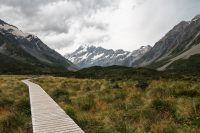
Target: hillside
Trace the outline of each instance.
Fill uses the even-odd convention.
[[[21,31],[16,27],[5,22],[1,20],[0,21],[0,59],[1,57],[0,71],[1,73],[10,72],[53,72],[71,70],[75,70],[78,68],[55,51],[51,49],[46,45],[37,37],[31,34],[25,33]]]
[[[199,71],[200,69],[199,64],[200,44],[200,15],[195,16],[191,21],[183,21],[181,22],[177,25],[170,31],[160,40],[156,43],[152,49],[148,52],[140,59],[135,62],[131,65],[136,67],[139,66],[146,66],[159,70],[176,70],[181,72],[188,71]]]

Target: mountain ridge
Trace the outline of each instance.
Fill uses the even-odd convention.
[[[58,71],[73,70],[77,70],[77,67],[54,50],[50,48],[40,40],[37,36],[27,33],[25,33],[20,30],[15,26],[11,25],[7,23],[2,20],[0,20],[0,54],[1,58],[5,59],[6,57],[10,59],[13,62],[20,62],[25,65],[23,66],[16,65],[12,66],[14,71],[16,69],[13,67],[19,68],[18,71],[24,71],[20,69],[24,69],[27,71],[34,71],[34,66],[38,71],[45,72]],[[4,63],[6,64],[1,64],[1,70],[5,70],[6,66],[8,66],[9,62]],[[9,68],[8,72],[13,70],[11,70]]]
[[[106,49],[102,47],[98,46],[88,45],[81,45],[79,48],[72,53],[68,54],[65,55],[66,58],[82,68],[86,67],[97,66],[108,66],[117,65],[126,66],[130,66],[133,61],[136,60],[142,56],[149,50],[151,49],[151,46],[141,46],[141,48],[132,52],[122,50],[122,49],[115,50],[111,49]]]
[[[200,15],[196,15],[191,21],[183,21],[178,24],[171,29],[168,33],[155,44],[151,50],[146,53],[143,57],[133,63],[132,66],[137,67],[147,66],[161,71],[169,69],[173,69],[173,63],[179,60],[188,59],[192,56],[198,54],[200,54]]]

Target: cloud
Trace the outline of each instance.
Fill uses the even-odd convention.
[[[96,28],[97,27],[91,27],[87,28],[83,28],[79,34],[78,33],[77,40],[81,43],[86,43],[93,44],[98,42],[99,43],[103,42],[108,35],[107,36],[106,32]]]
[[[75,36],[64,33],[56,34],[53,33],[49,34],[45,36],[43,36],[43,41],[44,41],[48,44],[53,48],[56,49],[60,49],[67,46],[66,45],[67,43],[69,46],[73,44],[74,38],[74,37]]]
[[[157,41],[175,25],[182,20],[189,20],[194,16],[200,12],[200,1],[198,0],[155,0],[0,0],[0,19],[17,26],[24,31],[32,33],[38,36],[48,45],[63,54],[72,51],[80,45],[87,43],[98,45],[108,48],[116,49],[121,48],[127,50],[133,50],[138,48],[142,45],[152,45]]]
[[[54,1],[57,1],[55,0],[0,0],[1,5],[11,6],[9,7],[11,7],[20,9],[23,13],[24,14],[28,16],[30,16],[31,14],[31,16],[35,14],[40,6],[43,5],[50,3]]]

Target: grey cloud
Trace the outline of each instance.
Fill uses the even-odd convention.
[[[110,38],[106,35],[104,35],[94,38],[92,38],[88,39],[86,43],[90,44],[103,43],[105,39],[109,39]]]
[[[30,32],[34,33],[42,39],[46,43],[53,48],[60,49],[73,45],[75,40],[80,36],[84,36],[85,40],[89,43],[102,42],[106,38],[112,37],[111,33],[109,33],[109,26],[112,24],[102,21],[95,21],[92,16],[105,9],[109,8],[110,11],[117,10],[121,2],[128,1],[126,0],[0,0],[0,18],[7,22],[17,26],[26,32]],[[127,29],[123,32],[132,32],[128,35],[135,35],[138,40],[133,40],[136,42],[131,42],[131,44],[140,43],[147,43],[152,44],[161,37],[161,34],[165,33],[180,20],[184,20],[185,18],[189,20],[191,16],[195,15],[199,10],[200,0],[168,0],[170,1],[162,0],[133,0],[133,7],[135,12],[132,15],[136,14],[133,23],[133,27],[137,27],[131,31],[126,31],[130,29]],[[120,21],[122,23],[113,23],[117,25],[112,26],[117,29],[119,25],[126,25],[126,22]],[[85,29],[89,29],[93,28],[97,31],[82,31]],[[118,45],[118,41],[114,40],[112,45]],[[116,30],[115,34],[121,35],[121,31]],[[161,12],[167,7],[167,11]],[[166,20],[170,20],[171,21],[166,23]],[[155,11],[158,7],[159,11]],[[120,36],[120,40],[124,38]],[[138,39],[144,40],[142,42]],[[173,15],[175,11],[176,15]],[[87,34],[86,37],[83,35]],[[173,18],[170,16],[174,16]]]
[[[98,9],[103,7],[107,7],[112,5],[113,6],[118,6],[118,4],[117,4],[119,0],[71,0],[69,1],[78,2],[86,9],[88,8],[89,10],[89,8],[93,10]]]
[[[58,21],[65,21],[64,17],[69,20],[70,19],[76,17],[81,17],[85,15],[89,15],[93,13],[102,8],[108,7],[112,5],[112,6],[116,6],[118,4],[116,4],[118,0],[0,0],[1,6],[5,5],[16,9],[16,8],[21,10],[21,13],[16,14],[19,16],[27,16],[25,17],[31,21],[29,22],[40,23],[37,25],[42,25],[44,26],[39,26],[38,29],[51,32],[51,31],[60,32],[64,32],[68,31],[68,25],[66,24],[61,23]],[[45,8],[47,4],[48,5],[54,4],[59,2],[62,1],[68,1],[66,2],[71,3],[75,6],[77,6],[77,10],[70,13],[70,11],[66,12],[65,13],[64,15],[62,12],[60,17],[59,14],[54,14],[56,15],[52,14],[45,16],[47,14],[40,14],[40,8]],[[54,12],[58,12],[62,9],[57,9],[58,10]],[[42,19],[42,17],[45,17],[46,20]],[[48,8],[46,11],[48,15]],[[98,26],[101,27],[103,26]]]
[[[5,5],[10,6],[12,7],[21,9],[22,12],[28,16],[29,15],[34,15],[37,11],[38,7],[40,7],[42,5],[47,4],[51,2],[55,1],[57,0],[0,0],[1,5]]]
[[[85,19],[102,8],[110,7],[116,7],[118,0],[0,0],[0,7],[7,6],[11,9],[3,14],[0,13],[0,16],[3,16],[7,18],[11,24],[19,24],[19,26],[23,27],[25,31],[35,33],[39,35],[43,40],[46,43],[52,48],[61,49],[65,47],[73,45],[74,41],[76,37],[70,35],[69,31],[72,27],[70,26],[76,21],[80,22],[80,31],[85,28],[94,27],[99,30],[106,31],[107,26],[105,23],[99,22],[89,21]],[[97,37],[96,36],[85,39],[89,43],[93,43],[97,41],[102,41],[103,38],[105,38],[105,35],[101,35]],[[19,17],[13,17],[17,15]],[[73,34],[78,34],[77,32]]]
[[[56,46],[54,43],[49,42],[50,45],[55,49],[61,49],[67,47],[65,46],[70,46],[74,44],[74,38],[67,38],[60,40],[56,42]]]
[[[5,5],[10,6],[16,8],[20,8],[24,14],[29,15],[34,15],[36,13],[40,6],[48,4],[55,2],[64,1],[68,1],[74,3],[80,4],[82,9],[81,10],[82,13],[90,11],[94,11],[103,7],[104,7],[116,4],[117,6],[116,1],[119,1],[117,0],[0,0],[1,5]]]
[[[102,8],[104,8],[108,6],[113,3],[114,5],[114,1],[113,0],[111,4],[111,0],[102,0],[101,2],[98,0],[90,0],[90,2],[87,0],[86,1],[80,0],[70,0],[66,2],[74,6],[72,7],[73,11],[69,11],[67,5],[62,7],[57,11],[50,13],[50,17],[49,14],[48,8],[47,6],[43,6],[41,7],[43,11],[46,10],[46,14],[40,12],[40,11],[36,14],[39,14],[34,18],[36,19],[41,23],[45,23],[37,30],[42,30],[40,31],[45,32],[68,33],[68,32],[71,27],[71,21],[79,21],[81,24],[81,28],[88,27],[95,27],[101,30],[106,30],[107,26],[105,23],[99,22],[90,21],[86,20],[85,16],[89,16]],[[37,16],[45,16],[43,17],[39,17]],[[59,2],[58,0],[57,4]],[[61,8],[63,8],[65,9],[61,9]],[[60,1],[63,2],[65,1]],[[118,0],[114,0],[116,1]],[[64,15],[63,13],[64,11]]]
[[[61,49],[66,47],[69,46],[73,45],[74,41],[74,35],[70,35],[65,33],[54,33],[56,34],[52,34],[44,35],[43,38],[44,42],[45,42],[52,48],[57,49]]]
[[[77,17],[82,24],[82,27],[87,27],[94,26],[100,29],[104,30],[106,29],[106,25],[98,22],[85,22],[84,17],[85,16],[89,16],[102,8],[108,7],[112,5],[113,7],[117,5],[118,4],[116,4],[118,0],[56,0],[6,0],[0,0],[4,2],[2,3],[11,6],[13,6],[13,8],[18,8],[21,10],[21,14],[25,15],[27,19],[36,24],[33,25],[37,26],[38,24],[38,28],[34,27],[37,28],[32,30],[36,31],[37,30],[43,32],[53,32],[60,33],[64,32],[66,33],[69,31],[70,27],[69,21],[73,20],[77,20]],[[74,6],[71,8],[75,8],[72,11],[68,10],[68,5],[63,5],[63,7],[58,8],[53,10],[55,11],[49,13],[49,7],[54,6],[60,2],[67,2],[63,4],[69,4]],[[28,23],[26,27],[29,27]],[[28,28],[26,29],[32,29],[30,28],[32,27]],[[42,9],[42,14],[41,12]]]
[[[84,26],[89,28],[90,27],[95,27],[96,29],[103,30],[101,31],[107,30],[108,26],[108,24],[100,22],[96,22],[92,21],[83,20],[83,24]]]

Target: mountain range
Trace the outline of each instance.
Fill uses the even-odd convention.
[[[0,61],[1,59],[0,68],[0,73],[11,73],[16,72],[27,73],[31,72],[38,73],[43,72],[47,73],[54,72],[64,72],[69,70],[74,71],[80,68],[84,68],[94,66],[103,66],[103,67],[115,65],[133,67],[145,67],[159,70],[161,71],[166,70],[170,71],[173,70],[183,72],[200,72],[200,15],[196,15],[191,21],[183,21],[175,26],[163,37],[152,47],[150,46],[143,46],[139,49],[131,52],[122,50],[121,49],[117,50],[107,49],[100,47],[89,45],[82,45],[75,51],[73,53],[67,54],[64,57],[44,44],[37,36],[28,33],[24,33],[15,26],[9,24],[1,20],[0,21]]]
[[[4,73],[5,72],[54,72],[70,70],[77,70],[77,67],[72,63],[55,51],[51,49],[46,45],[37,37],[31,34],[25,33],[20,30],[16,27],[5,22],[1,20],[0,21],[0,61],[1,59],[0,68],[0,72]]]
[[[81,45],[77,50],[72,53],[68,54],[65,55],[66,58],[71,61],[75,64],[81,68],[84,68],[94,66],[110,66],[115,65],[126,66],[130,67],[134,61],[135,61],[141,58],[145,53],[149,51],[152,47],[148,45],[149,46],[143,46],[139,49],[132,52],[122,50],[122,49],[117,50],[107,49],[101,47],[97,47],[92,45]]]
[[[175,26],[163,37],[152,47],[150,46],[144,46],[139,49],[132,52],[125,51],[121,50],[108,50],[101,47],[89,46],[86,47],[84,46],[79,47],[76,51],[70,54],[64,56],[75,64],[81,67],[100,66],[105,66],[118,65],[134,67],[146,67],[156,69],[161,71],[166,70],[190,71],[196,71],[200,70],[200,15],[196,15],[191,21],[183,21]]]

